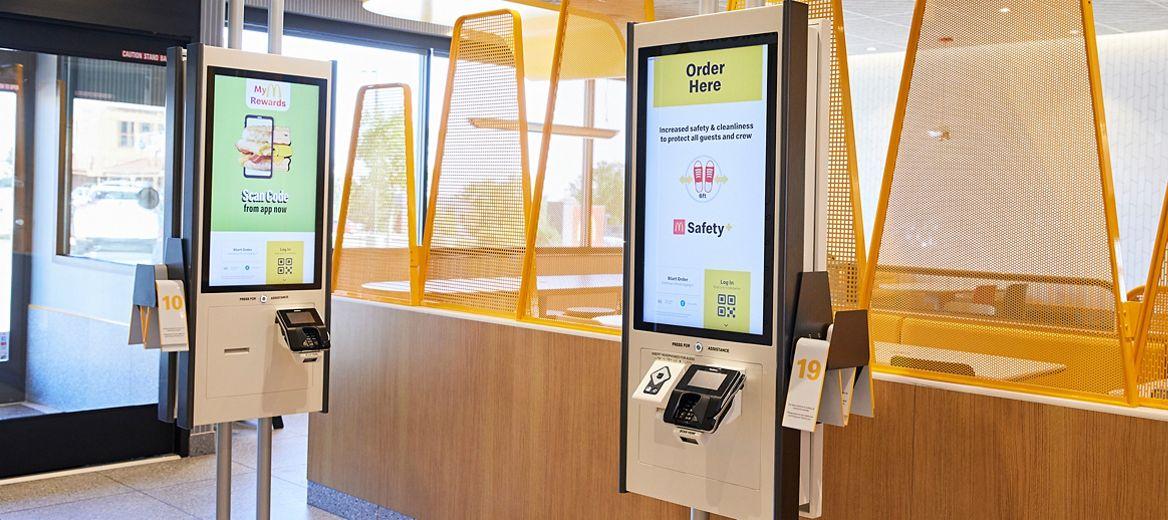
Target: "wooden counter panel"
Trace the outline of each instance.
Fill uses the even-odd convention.
[[[467,518],[496,519],[598,518],[684,520],[689,510],[637,495],[616,493],[618,468],[620,351],[616,342],[341,300],[334,304],[330,413],[311,415],[308,473],[310,480],[423,520]],[[824,520],[867,520],[1168,518],[1168,423],[893,383],[876,382],[877,419],[855,417],[846,429],[826,428]]]
[[[600,518],[683,519],[689,510],[637,495],[617,493],[620,357],[618,345],[607,341],[336,300],[334,306],[330,414],[313,414],[310,424],[309,479],[420,519],[469,518]]]
[[[911,518],[912,474],[905,462],[913,450],[913,424],[915,387],[904,385],[886,384],[877,381],[873,392],[877,400],[877,418],[853,417],[846,428],[829,427],[825,430],[823,518],[843,520],[859,518],[877,520],[902,520]]]

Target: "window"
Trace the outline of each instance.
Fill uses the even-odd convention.
[[[415,173],[421,180],[422,159],[425,148],[423,125],[426,120],[426,110],[422,105],[423,63],[428,56],[428,50],[396,50],[297,36],[284,36],[283,41],[283,55],[320,60],[335,60],[337,64],[334,116],[334,191],[337,203],[333,205],[335,219],[340,210],[339,197],[343,184],[349,149],[357,93],[361,86],[382,83],[401,83],[409,85],[413,96],[415,157]],[[266,32],[248,30],[244,32],[243,49],[254,52],[264,52],[268,45]]]
[[[119,121],[118,146],[121,148],[130,148],[134,146],[135,139],[134,138],[134,123],[129,121]]]
[[[150,263],[160,257],[163,222],[161,199],[164,190],[165,152],[165,69],[159,66],[84,58],[63,57],[59,59],[58,76],[65,86],[65,97],[62,101],[62,123],[66,128],[60,190],[62,215],[58,254],[129,264]]]
[[[552,137],[548,154],[548,167],[545,175],[537,246],[544,247],[623,247],[625,84],[623,80],[607,79],[561,80],[557,95],[555,124],[572,127]],[[548,83],[529,80],[527,84],[528,120],[541,123],[545,111]],[[538,158],[541,135],[537,131],[529,134],[530,166],[533,176],[538,172]]]

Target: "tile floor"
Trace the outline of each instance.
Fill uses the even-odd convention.
[[[154,520],[203,518],[213,518],[215,513],[215,455],[209,455],[64,477],[0,486],[0,520],[21,519],[149,519]],[[285,429],[273,432],[271,510],[273,519],[334,519],[339,517],[307,505],[307,415],[285,416]],[[255,501],[256,430],[252,424],[235,423],[233,439],[232,518],[254,519]]]

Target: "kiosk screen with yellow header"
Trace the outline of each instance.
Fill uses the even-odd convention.
[[[639,120],[644,124],[638,135],[636,224],[638,241],[635,289],[635,320],[637,329],[766,344],[770,343],[771,290],[773,257],[774,124],[775,36],[771,34],[646,48],[641,50],[638,101]]]

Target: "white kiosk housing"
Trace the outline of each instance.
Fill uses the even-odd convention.
[[[796,344],[802,338],[826,340],[832,317],[826,269],[827,128],[829,27],[809,26],[807,4],[789,2],[776,6],[629,25],[629,100],[626,244],[622,398],[621,489],[729,517],[741,519],[797,518],[800,513],[817,515],[823,430],[810,434],[781,426]],[[864,339],[853,342],[852,357],[867,358],[866,317],[859,317]]]
[[[327,406],[329,238],[331,228],[330,187],[331,110],[334,70],[332,63],[192,44],[187,53],[185,174],[182,218],[192,349],[180,356],[177,377],[177,419],[182,428],[324,410]]]

